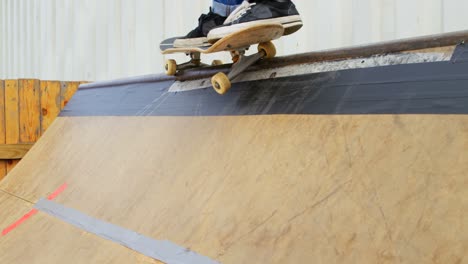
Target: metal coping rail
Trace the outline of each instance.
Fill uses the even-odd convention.
[[[334,49],[310,52],[273,58],[266,61],[262,61],[248,69],[251,71],[288,66],[292,65],[328,61],[340,60],[364,57],[408,51],[442,47],[451,46],[463,43],[468,40],[468,30],[402,39],[380,42],[370,44]],[[192,80],[210,77],[221,71],[227,73],[231,64],[223,64],[225,65],[211,67],[202,69],[194,69],[183,72],[183,74],[175,76],[168,76],[164,74],[155,74],[105,81],[100,81],[92,83],[82,84],[79,89],[101,88],[142,83],[167,81],[171,81],[175,80],[180,81]]]

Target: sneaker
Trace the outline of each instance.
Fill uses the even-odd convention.
[[[218,26],[222,26],[227,17],[221,16],[213,12],[211,8],[209,14],[203,14],[199,17],[198,22],[199,20],[198,26],[186,35],[185,37],[174,40],[174,47],[195,47],[207,45],[207,35],[209,31]]]
[[[212,29],[208,34],[208,41],[212,42],[214,40],[220,39],[230,34],[255,25],[268,24],[273,24],[275,23],[284,25],[285,31],[284,35],[289,35],[299,30],[303,25],[301,18],[294,4],[289,0],[258,0],[253,3],[245,2],[228,17],[223,25]]]
[[[224,22],[223,25],[229,24],[234,21],[236,20],[250,8],[253,4],[254,3],[249,3],[249,1],[247,0],[245,0],[233,11],[231,13]]]

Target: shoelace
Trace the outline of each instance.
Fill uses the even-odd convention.
[[[244,9],[242,9],[239,13],[235,14],[235,15],[232,21],[235,21],[239,19],[244,16],[244,15],[248,13],[247,12],[251,10],[254,5],[256,5],[256,3],[249,3],[249,6]]]

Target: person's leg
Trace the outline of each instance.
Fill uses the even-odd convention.
[[[174,43],[174,47],[199,46],[207,43],[207,35],[209,31],[216,27],[223,25],[224,21],[225,21],[227,16],[241,4],[243,0],[213,0],[212,5],[208,14],[202,14],[198,21],[198,26],[187,34],[186,36],[176,40]]]
[[[219,15],[224,17],[228,17],[231,13],[234,10],[245,0],[213,0],[212,4],[212,8],[213,12]]]
[[[277,23],[282,24],[285,28],[285,35],[292,34],[301,28],[303,24],[295,5],[291,0],[249,0],[245,7],[244,7],[238,12],[234,11],[226,20],[223,25],[212,29],[208,34],[208,39],[213,40],[218,39],[237,31],[250,26],[272,23]]]

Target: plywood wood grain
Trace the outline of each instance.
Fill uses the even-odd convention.
[[[23,158],[28,151],[32,148],[33,144],[0,144],[0,161],[2,160],[19,159]]]
[[[41,81],[40,86],[41,94],[40,99],[41,97],[41,117],[42,121],[41,128],[41,134],[45,132],[61,111],[61,83],[57,81]]]
[[[462,115],[426,116],[371,115],[337,116],[164,117],[102,117],[58,118],[22,162],[0,185],[0,189],[29,201],[36,201],[65,182],[70,186],[55,201],[94,217],[141,233],[156,239],[166,239],[223,263],[465,263],[468,255],[468,117]],[[84,244],[82,236],[68,232],[54,232],[52,237],[60,242],[60,252],[71,252]],[[12,246],[13,241],[0,241],[1,258],[9,260],[18,255],[21,249],[5,252],[4,248]],[[90,263],[100,263],[100,252],[85,251]],[[34,223],[31,228],[40,233],[42,228],[48,229],[49,221]],[[92,245],[107,250],[100,238],[93,238]],[[46,247],[38,245],[27,254],[41,254]],[[112,252],[108,255],[117,263],[129,263],[114,257]],[[63,261],[74,263],[72,256]],[[16,244],[22,239],[14,236]]]
[[[19,81],[19,86],[18,90],[19,98],[19,111],[20,133],[20,143],[35,143],[39,138],[41,134],[41,113],[40,84],[39,80],[30,80],[23,79]]]
[[[61,110],[66,106],[73,96],[78,89],[78,88],[81,83],[82,82],[62,82],[61,85],[61,91],[60,104]]]
[[[20,141],[19,116],[19,105],[18,84],[18,80],[5,80],[5,117],[6,137],[5,144],[18,144]],[[17,160],[12,160],[7,162],[7,172],[11,171],[18,162]]]
[[[123,263],[156,264],[161,263],[154,260],[136,253],[131,250],[119,245],[95,237],[49,216],[39,212],[6,235],[0,237],[0,263]],[[0,210],[0,226],[3,227],[11,224],[19,219],[31,209],[32,205],[6,194],[0,192],[0,205],[2,209],[10,209],[8,210]]]

